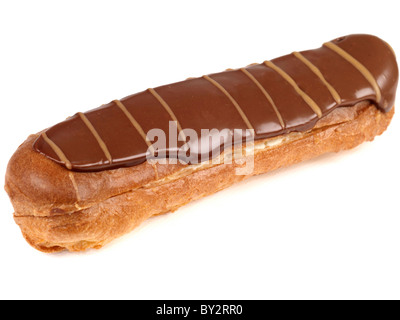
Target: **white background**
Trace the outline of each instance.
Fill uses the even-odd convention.
[[[329,155],[246,181],[219,193],[186,206],[173,213],[151,219],[134,231],[103,248],[82,253],[43,254],[33,249],[26,243],[12,217],[13,210],[5,191],[0,196],[0,298],[5,299],[369,299],[400,299],[400,272],[399,147],[400,129],[399,116],[395,115],[392,125],[382,136],[353,150],[334,155]],[[0,176],[4,177],[7,163],[12,154],[28,135],[63,120],[68,116],[148,88],[230,68],[236,68],[292,52],[319,47],[324,42],[349,33],[369,33],[384,38],[400,56],[397,1],[115,1],[13,1],[0,1],[0,63],[1,143]]]

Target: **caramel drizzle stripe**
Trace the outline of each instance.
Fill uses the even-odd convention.
[[[341,48],[335,44],[331,42],[327,42],[323,44],[325,45],[324,46],[330,49],[339,55],[354,66],[366,79],[371,85],[373,88],[376,94],[376,98],[378,103],[380,102],[381,98],[381,92],[376,80],[369,70],[355,58]]]
[[[322,111],[312,98],[307,95],[303,90],[301,90],[294,80],[293,78],[292,78],[283,70],[270,61],[265,61],[264,64],[268,67],[269,67],[281,75],[281,77],[287,81],[302,98],[310,107],[317,115],[320,119],[322,116]]]
[[[71,170],[72,168],[71,162],[68,159],[63,152],[52,140],[48,138],[47,134],[44,132],[43,131],[42,136],[45,141],[52,149],[56,154],[62,162],[64,162],[67,169]]]
[[[141,136],[147,145],[152,155],[154,155],[154,149],[152,145],[148,139],[144,131],[140,125],[137,121],[127,109],[123,103],[119,100],[114,100],[113,102],[121,109],[126,116],[137,131]]]
[[[325,78],[319,69],[312,63],[299,52],[293,52],[293,55],[307,66],[324,84],[330,92],[337,104],[341,104],[341,98],[337,91],[334,88]]]
[[[174,121],[176,122],[179,132],[182,141],[186,141],[186,137],[179,122],[177,118],[172,110],[166,102],[154,89],[150,88],[148,90],[159,102],[168,113],[173,120]]]
[[[203,78],[207,80],[215,86],[226,95],[235,107],[238,112],[246,124],[248,128],[254,132],[254,128],[251,124],[247,117],[239,105],[236,101],[223,86],[213,79],[206,75],[204,75]]]
[[[96,139],[100,147],[103,151],[110,164],[112,163],[112,158],[110,153],[106,145],[94,127],[88,119],[83,113],[79,112],[78,113],[80,117],[92,134]]]
[[[71,170],[69,173],[69,177],[73,186],[73,188],[74,188],[78,204],[81,200],[81,198],[79,192],[78,186],[73,173]],[[79,209],[76,202],[75,206]]]
[[[279,111],[272,98],[262,85],[259,82],[249,71],[244,68],[239,69],[252,80],[261,91],[267,99],[272,106],[279,120],[280,124],[282,126],[283,130],[286,126],[283,120],[282,116]]]

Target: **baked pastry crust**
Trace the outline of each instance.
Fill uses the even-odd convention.
[[[381,134],[388,126],[394,113],[394,107],[387,113],[380,111],[376,106],[366,101],[353,106],[337,108],[325,117],[319,120],[313,129],[305,132],[293,132],[274,138],[256,141],[256,146],[263,146],[254,150],[254,161],[254,171],[247,175],[236,175],[235,170],[243,165],[236,162],[219,164],[203,163],[198,165],[172,164],[152,164],[145,162],[136,166],[96,172],[75,172],[68,170],[33,150],[32,146],[39,134],[31,135],[18,149],[9,162],[6,175],[6,189],[14,207],[14,218],[26,240],[35,248],[44,252],[55,252],[64,250],[79,251],[91,248],[100,248],[114,239],[132,230],[151,216],[173,211],[187,203],[223,189],[246,178],[310,159],[329,152],[336,152],[352,148]]]

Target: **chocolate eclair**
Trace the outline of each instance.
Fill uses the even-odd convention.
[[[216,73],[146,90],[106,104],[86,112],[80,112],[48,129],[30,136],[17,150],[8,164],[5,187],[15,209],[14,218],[26,240],[36,249],[46,252],[54,252],[64,250],[77,251],[101,247],[112,240],[130,231],[151,216],[173,211],[191,201],[216,192],[248,177],[267,172],[327,153],[352,148],[381,134],[388,126],[394,113],[394,104],[398,78],[398,69],[393,49],[384,41],[372,35],[357,34],[342,37],[325,43],[318,49],[297,52],[243,68]]]

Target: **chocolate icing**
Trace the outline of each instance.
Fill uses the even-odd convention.
[[[96,171],[136,165],[144,162],[151,149],[143,134],[152,129],[160,128],[168,135],[169,121],[176,120],[178,129],[183,137],[182,128],[192,128],[200,137],[201,129],[250,129],[254,129],[254,139],[258,140],[276,136],[294,131],[305,131],[311,129],[320,118],[325,116],[338,107],[349,106],[363,100],[370,100],[385,113],[393,107],[398,79],[398,70],[394,53],[388,44],[375,36],[359,34],[342,37],[325,44],[321,48],[294,53],[259,64],[254,64],[238,70],[230,70],[151,89],[112,102],[84,113],[78,113],[70,118],[46,130],[34,143],[34,149],[47,157],[71,170],[80,171]],[[172,150],[165,150],[165,156],[169,156]],[[212,150],[201,150],[208,153]]]

